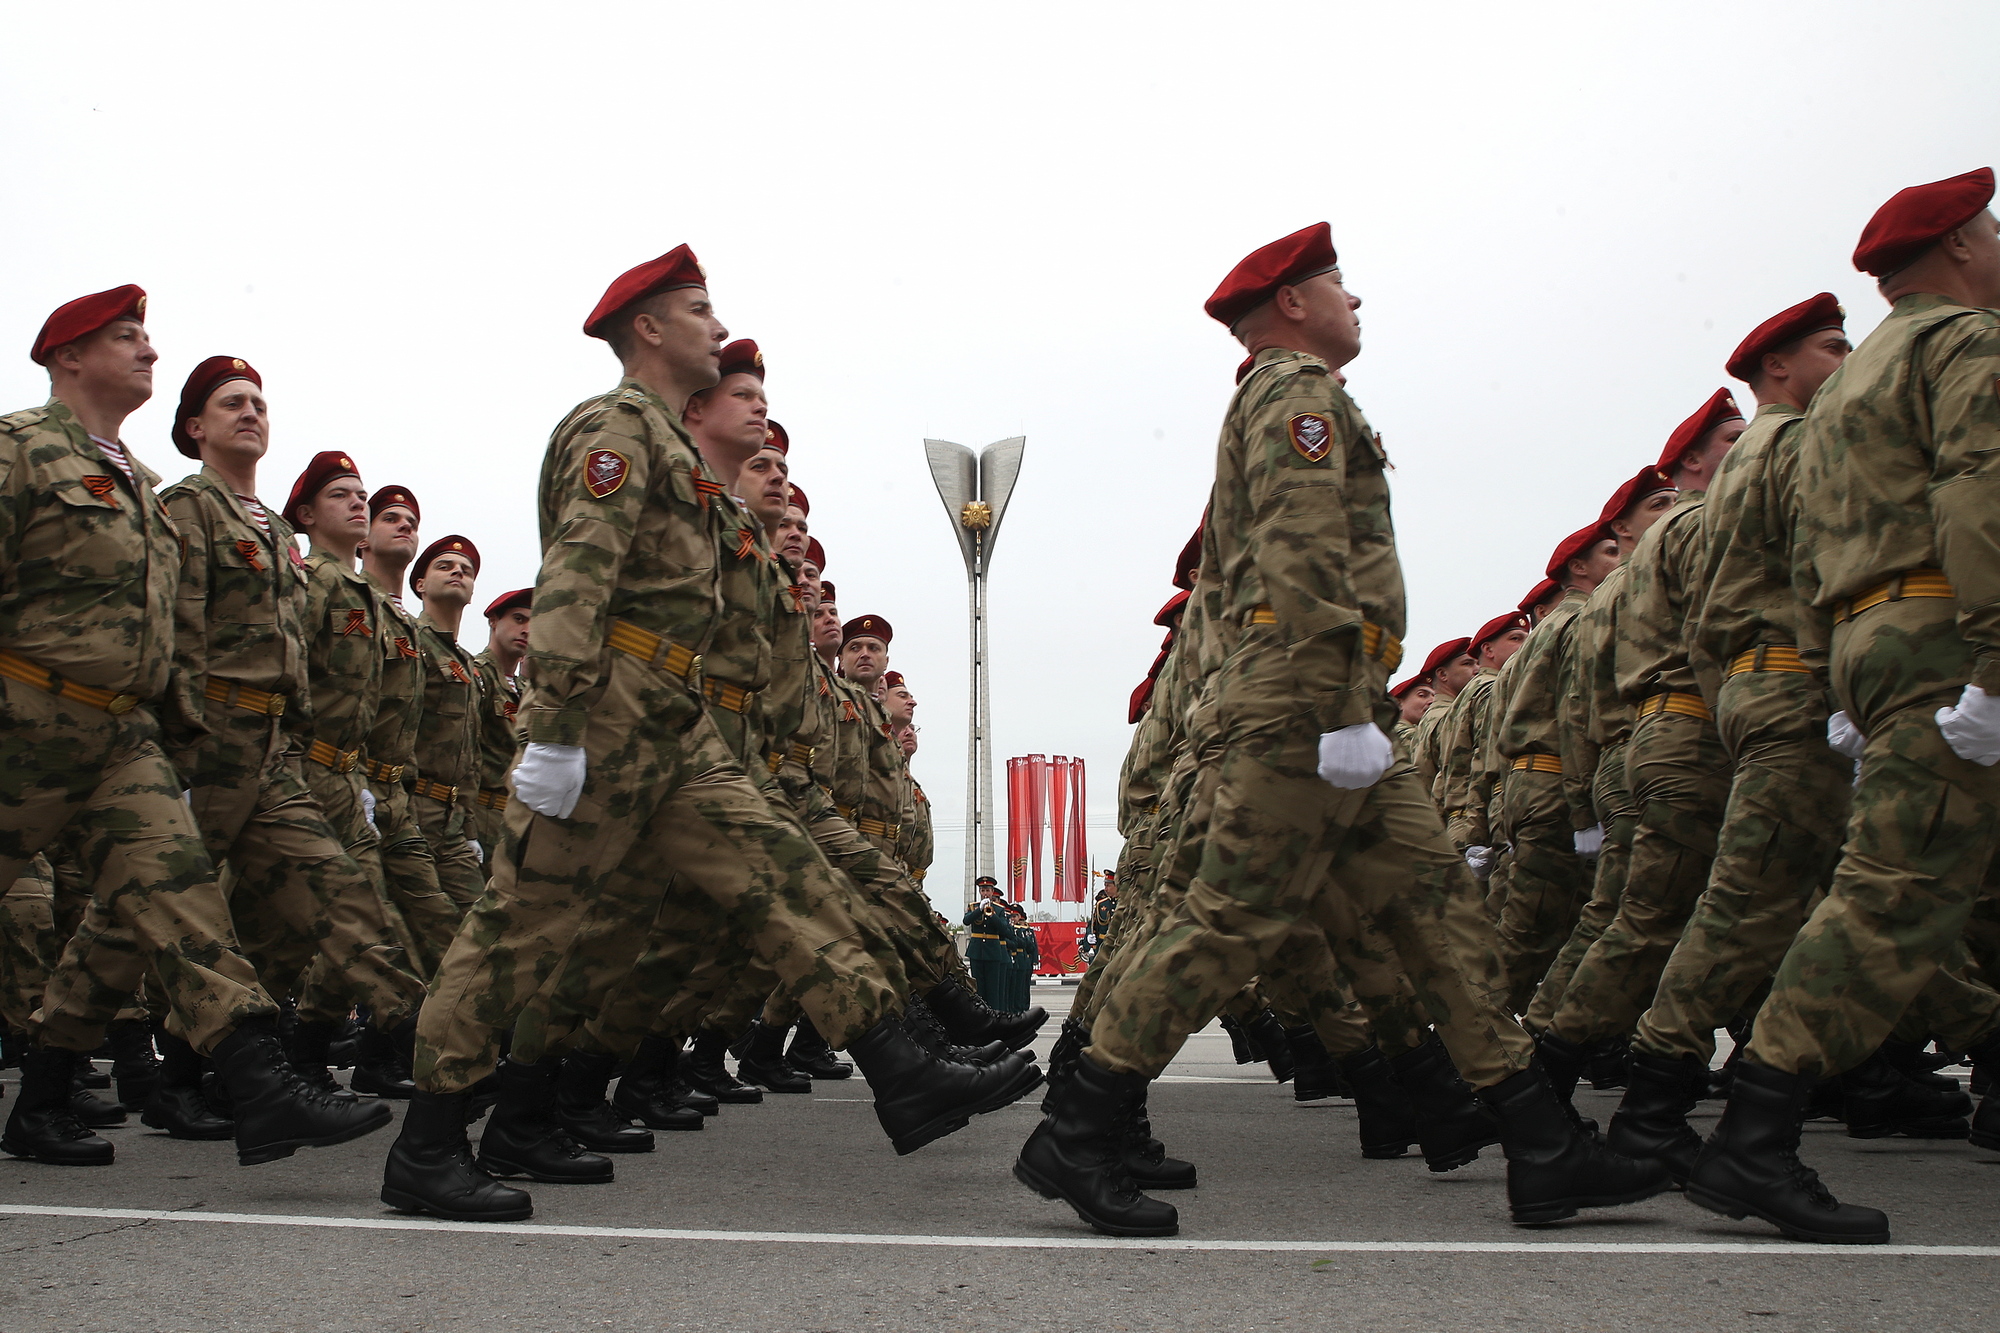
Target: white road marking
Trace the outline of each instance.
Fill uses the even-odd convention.
[[[1822,1246],[1775,1241],[1714,1242],[1439,1241],[1123,1239],[1095,1236],[946,1236],[714,1230],[509,1223],[454,1222],[406,1216],[342,1217],[0,1204],[0,1215],[59,1217],[98,1220],[213,1223],[262,1226],[648,1240],[920,1247],[1285,1253],[1717,1255],[1796,1255],[1841,1260],[1871,1257],[2000,1258],[2000,1246]]]

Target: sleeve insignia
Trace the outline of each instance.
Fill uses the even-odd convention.
[[[1331,425],[1325,417],[1314,413],[1304,413],[1293,416],[1287,423],[1287,430],[1293,449],[1308,462],[1317,463],[1323,461],[1330,451],[1332,439]]]
[[[607,449],[594,449],[588,454],[585,461],[584,481],[587,489],[597,499],[605,499],[619,490],[624,483],[629,471],[629,461],[618,452]]]

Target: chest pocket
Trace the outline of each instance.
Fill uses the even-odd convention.
[[[24,535],[22,555],[24,565],[41,559],[62,581],[102,584],[123,583],[139,576],[148,555],[143,518],[134,511],[139,502],[110,476],[88,475],[54,480],[50,490],[54,501]]]
[[[471,711],[474,689],[473,674],[454,658],[440,657],[427,662],[427,686],[425,694],[425,709],[446,718],[463,719]]]

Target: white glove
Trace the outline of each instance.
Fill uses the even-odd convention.
[[[586,776],[586,753],[583,747],[530,742],[525,748],[522,759],[512,773],[515,793],[529,808],[553,818],[569,818],[577,804]]]
[[[1464,856],[1469,868],[1475,877],[1482,880],[1488,878],[1496,855],[1495,848],[1488,846],[1470,846],[1465,849]]]
[[[481,864],[485,863],[485,854],[482,846],[476,839],[467,839],[467,845],[471,848],[474,853],[476,858]]]
[[[1855,726],[1847,713],[1839,711],[1832,714],[1828,723],[1828,742],[1831,749],[1848,758],[1858,760],[1861,756],[1867,739]]]
[[[376,827],[375,816],[377,803],[376,798],[371,790],[364,786],[361,791],[360,798],[365,820],[372,829]]]
[[[1601,854],[1604,838],[1604,829],[1601,823],[1574,833],[1574,845],[1576,853],[1583,857],[1593,857]]]
[[[1371,787],[1381,780],[1393,763],[1394,749],[1389,737],[1373,722],[1348,726],[1321,736],[1319,741],[1317,774],[1327,783],[1339,790],[1357,790]]]
[[[1953,752],[1961,758],[1985,766],[1991,766],[2000,761],[2000,696],[1990,695],[1977,685],[1966,685],[1956,707],[1948,706],[1937,711],[1936,719],[1940,732]]]

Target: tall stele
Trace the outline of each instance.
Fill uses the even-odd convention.
[[[930,469],[968,570],[972,705],[968,722],[964,890],[969,903],[977,877],[995,872],[990,743],[991,729],[987,660],[986,582],[1000,525],[1021,467],[1026,438],[1015,437],[991,444],[979,452],[949,441],[925,440],[925,450]]]

